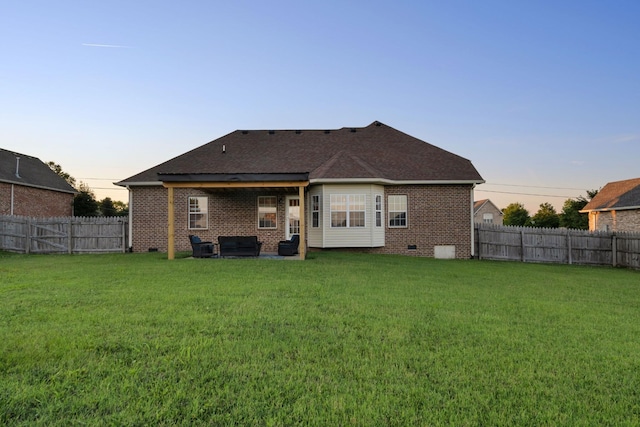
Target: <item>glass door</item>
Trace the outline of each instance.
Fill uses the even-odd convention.
[[[300,201],[298,196],[287,196],[286,203],[286,240],[290,239],[293,234],[300,234]]]

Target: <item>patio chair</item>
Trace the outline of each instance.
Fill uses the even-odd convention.
[[[290,240],[280,241],[278,245],[278,254],[284,256],[292,256],[298,254],[299,240],[299,235],[296,234],[291,236]]]
[[[214,256],[214,246],[213,242],[208,241],[206,242],[202,241],[198,236],[193,235],[189,235],[189,239],[191,244],[194,258],[205,258]]]

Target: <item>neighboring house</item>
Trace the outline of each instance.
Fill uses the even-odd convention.
[[[475,200],[473,209],[474,211],[474,222],[476,223],[503,224],[503,212],[498,208],[488,199],[476,201]]]
[[[129,189],[129,205],[132,251],[155,249],[168,252],[169,259],[174,258],[174,250],[190,250],[188,234],[196,234],[204,240],[216,241],[220,235],[257,235],[264,252],[276,252],[278,243],[294,234],[302,235],[301,258],[307,248],[351,248],[372,253],[403,254],[433,257],[470,258],[473,248],[472,206],[474,185],[484,182],[470,161],[375,121],[367,127],[330,130],[238,130],[117,183]]]
[[[589,214],[589,231],[598,231],[635,232],[640,232],[640,178],[631,179],[607,183],[580,212]]]
[[[37,217],[48,217],[69,216],[73,215],[73,201],[76,190],[38,158],[5,150],[0,148],[0,214],[11,215],[19,215]]]

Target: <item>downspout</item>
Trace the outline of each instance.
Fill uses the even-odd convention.
[[[470,201],[470,210],[471,232],[471,258],[475,258],[475,240],[474,217],[474,192],[475,184],[472,184],[470,195],[471,200]]]
[[[128,250],[129,252],[133,252],[132,240],[133,224],[132,226],[133,197],[132,192],[129,186],[126,186],[126,187],[128,191],[128,227]]]

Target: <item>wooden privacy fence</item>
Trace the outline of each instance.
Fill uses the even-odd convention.
[[[37,253],[41,254],[62,253],[76,254],[81,253],[94,253],[125,252],[127,245],[127,217],[75,217],[35,218],[18,216],[0,215],[0,250],[24,253]]]
[[[591,232],[582,230],[503,226],[499,225],[478,223],[475,227],[475,254],[480,259],[503,260],[511,260],[525,262],[540,262],[574,264],[619,266],[640,269],[640,233],[602,232]]]

